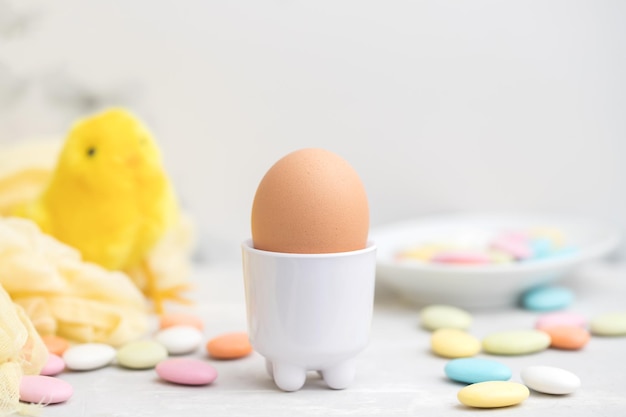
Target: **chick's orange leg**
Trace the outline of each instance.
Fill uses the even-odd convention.
[[[152,300],[154,307],[156,313],[161,314],[164,312],[164,303],[167,301],[171,301],[183,304],[193,304],[190,300],[180,295],[181,292],[189,291],[190,287],[188,284],[181,284],[165,289],[159,289],[157,277],[153,272],[149,264],[146,260],[142,260],[141,265],[146,282],[145,294]]]

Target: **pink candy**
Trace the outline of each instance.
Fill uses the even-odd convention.
[[[217,377],[217,371],[210,365],[206,362],[200,360],[187,358],[175,358],[162,361],[156,367],[156,373],[164,380],[170,382],[183,385],[206,385],[212,383]]]
[[[492,262],[491,257],[484,253],[468,252],[462,252],[443,252],[435,255],[431,260],[433,262],[453,264],[487,264]]]
[[[532,249],[526,240],[523,240],[510,235],[503,235],[496,238],[491,244],[491,249],[502,251],[508,253],[518,260],[529,259],[533,254]]]
[[[538,318],[535,324],[535,328],[539,330],[557,326],[573,326],[586,328],[587,324],[587,319],[581,315],[576,313],[560,311],[543,315]]]
[[[49,353],[47,361],[40,373],[41,375],[48,376],[54,376],[60,374],[65,368],[65,363],[61,357],[53,353]]]
[[[38,375],[28,375],[22,377],[19,390],[20,400],[24,402],[40,404],[54,404],[67,401],[73,395],[73,389],[71,385],[65,381],[54,377]]]

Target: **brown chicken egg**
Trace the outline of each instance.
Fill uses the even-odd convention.
[[[327,150],[314,148],[307,148],[290,153],[275,163],[261,180],[254,198],[251,218],[253,246],[257,249],[275,252],[311,254],[344,252],[365,249],[367,242],[369,223],[369,210],[366,192],[357,172],[341,157]]]

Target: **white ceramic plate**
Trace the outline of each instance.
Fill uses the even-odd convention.
[[[603,257],[608,254],[618,246],[621,237],[616,228],[586,219],[564,216],[513,214],[446,214],[415,219],[378,228],[371,231],[370,238],[377,244],[377,279],[381,285],[386,285],[418,304],[444,303],[467,308],[496,307],[509,306],[517,303],[521,294],[534,286],[550,283],[563,277],[585,262]],[[574,247],[572,253],[557,257],[502,264],[464,265],[443,264],[414,260],[397,260],[397,253],[417,244],[438,241],[452,241],[458,243],[472,245],[486,242],[496,234],[508,230],[528,230],[547,226],[559,230],[564,237],[566,245]]]

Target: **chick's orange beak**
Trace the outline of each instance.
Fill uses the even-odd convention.
[[[140,154],[138,153],[133,153],[128,157],[126,158],[125,163],[129,166],[133,168],[136,167],[141,164],[142,159]]]

